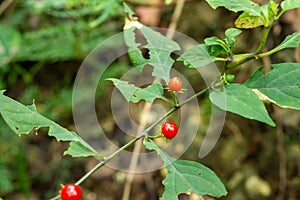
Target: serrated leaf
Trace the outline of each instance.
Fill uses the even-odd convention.
[[[217,58],[209,55],[207,47],[205,44],[201,44],[199,45],[198,45],[189,49],[182,54],[177,60],[179,61],[183,61],[185,66],[192,68],[203,67],[217,60]]]
[[[91,151],[91,150],[86,148],[81,142],[70,142],[70,146],[69,147],[64,153],[64,155],[72,155],[72,157],[83,157],[96,156],[97,152]],[[101,156],[98,157],[101,158]]]
[[[280,64],[272,64],[273,69],[265,75],[262,74],[262,69],[264,68],[259,68],[248,80],[244,85],[248,87],[253,89],[258,96],[263,100],[269,101],[277,105],[285,108],[300,109],[300,64],[296,63],[284,63]]]
[[[123,81],[118,79],[110,78],[111,79],[106,79],[112,81],[114,85],[115,85],[125,98],[128,101],[135,103],[139,102],[141,100],[145,100],[145,101],[150,103],[154,101],[155,99],[160,98],[165,100],[165,98],[163,92],[163,88],[161,84],[157,82],[155,82],[151,85],[145,88],[139,88],[132,84],[130,84],[126,81]]]
[[[173,51],[180,50],[179,46],[176,42],[169,39],[160,33],[153,30],[145,26],[137,21],[127,21],[124,27],[124,34],[125,42],[129,48],[129,54],[133,62],[133,64],[141,70],[147,64],[153,66],[153,70],[152,75],[158,77],[162,79],[167,83],[170,78],[170,71],[174,61],[170,56]],[[142,37],[135,33],[135,29],[138,29],[143,35],[146,40],[145,46],[135,42],[136,37]],[[142,55],[141,48],[146,48],[149,52],[149,59],[144,58]]]
[[[69,141],[78,142],[82,144],[87,150],[91,151],[91,154],[97,152],[74,132],[68,130],[64,128],[47,118],[39,114],[36,110],[35,105],[26,106],[4,95],[4,89],[0,93],[0,113],[5,121],[8,125],[17,135],[28,134],[31,132],[37,132],[40,128],[44,127],[49,128],[48,135],[55,137],[59,141]]]
[[[298,0],[285,0],[281,2],[281,6],[283,10],[289,10],[297,8],[300,8],[300,1]]]
[[[300,32],[296,32],[292,34],[287,36],[282,43],[281,43],[273,49],[270,51],[275,52],[276,52],[286,48],[294,48],[298,47],[298,46],[300,42]]]
[[[248,13],[252,15],[253,16],[260,16],[260,8],[258,4],[250,0],[216,0],[206,0],[211,7],[215,9],[218,7],[225,7],[225,8],[234,12],[238,12],[243,11]]]
[[[249,88],[243,85],[237,84],[231,84],[225,86],[224,90],[220,91],[215,90],[211,92],[209,97],[213,104],[224,110],[240,115],[247,118],[257,120],[268,124],[271,126],[275,126],[275,124],[270,117],[263,103],[253,91]]]
[[[153,141],[148,138],[144,138],[144,144],[148,150],[156,150],[161,157],[165,164],[166,168],[168,172],[167,177],[163,180],[163,184],[165,187],[164,193],[162,195],[161,200],[173,200],[178,199],[178,194],[189,192],[193,192],[199,195],[208,195],[216,197],[225,196],[227,192],[223,184],[214,172],[208,168],[201,164],[193,161],[185,160],[175,160],[170,157],[159,148]]]

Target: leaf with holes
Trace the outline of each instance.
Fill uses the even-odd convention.
[[[114,82],[113,83],[116,87],[121,92],[125,99],[129,102],[137,103],[141,100],[145,100],[145,101],[150,103],[154,101],[155,99],[159,98],[165,100],[166,100],[163,93],[163,88],[161,84],[157,82],[155,82],[151,85],[145,88],[139,88],[132,84],[127,83],[129,82],[113,78],[108,78],[110,79],[105,79],[110,81]]]
[[[22,105],[22,104],[4,95],[4,89],[0,93],[0,112],[3,118],[8,125],[17,135],[28,134],[31,132],[37,132],[40,128],[45,127],[49,128],[48,135],[55,137],[59,141],[68,141],[73,142],[80,143],[87,153],[88,151],[90,155],[96,155],[96,151],[74,132],[68,130],[64,128],[47,118],[38,113],[34,104],[29,106]]]
[[[248,80],[244,85],[248,87],[253,89],[258,96],[263,100],[269,101],[275,104],[284,108],[300,109],[300,64],[296,63],[284,63],[280,64],[272,64],[273,69],[265,75],[262,74],[262,69],[264,68],[259,68]]]
[[[179,45],[175,42],[169,39],[160,33],[153,30],[136,21],[127,20],[124,27],[124,34],[125,42],[128,47],[129,56],[131,59],[133,64],[141,71],[146,64],[153,66],[153,70],[152,75],[158,77],[162,79],[167,83],[170,78],[170,71],[173,64],[174,60],[170,57],[172,52],[180,49]],[[141,49],[145,49],[148,50],[149,58],[144,57]],[[146,40],[144,45],[135,41],[143,41]],[[137,30],[142,34],[136,33]]]
[[[270,117],[263,103],[251,89],[243,85],[237,84],[231,84],[226,86],[221,90],[215,90],[211,92],[209,97],[213,104],[224,110],[237,114],[250,119],[254,119],[268,124],[271,126],[275,126],[275,124]]]
[[[209,5],[214,9],[215,9],[218,7],[225,7],[225,8],[234,12],[237,12],[244,11],[252,15],[253,16],[260,16],[261,14],[259,5],[250,0],[214,0],[206,0]]]
[[[201,164],[193,161],[183,160],[175,160],[162,151],[153,141],[148,138],[144,138],[144,144],[148,150],[155,150],[161,157],[165,165],[168,172],[167,177],[163,181],[165,188],[164,192],[162,195],[161,200],[174,200],[178,198],[178,195],[182,193],[193,192],[199,195],[208,195],[216,197],[225,196],[227,192],[223,184],[214,172],[208,168]]]

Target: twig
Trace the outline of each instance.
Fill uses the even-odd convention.
[[[87,173],[82,177],[74,184],[79,185],[83,182],[90,176],[95,172],[102,167],[108,162],[124,150],[126,149],[142,138],[145,137],[148,132],[160,123],[167,117],[178,109],[179,109],[178,107],[174,107],[165,114],[155,122],[148,127],[141,133],[138,136],[131,140],[123,146],[115,151],[111,154],[108,156],[104,158],[95,166]],[[49,200],[56,200],[60,198],[60,196],[58,195],[54,197]]]

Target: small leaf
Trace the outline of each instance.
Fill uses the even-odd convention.
[[[215,0],[206,0],[209,5],[213,8],[215,9],[218,7],[224,7],[234,12],[238,12],[243,11],[248,13],[253,16],[260,16],[260,8],[258,4],[250,0]]]
[[[163,92],[163,88],[161,84],[157,82],[155,82],[151,85],[143,89],[135,86],[133,84],[129,84],[128,82],[117,79],[112,78],[108,79],[106,79],[112,81],[114,85],[115,85],[129,103],[129,101],[136,103],[140,101],[141,100],[145,100],[145,101],[150,103],[154,101],[157,98],[165,99]]]
[[[276,16],[278,14],[278,10],[279,4],[275,2],[272,0],[269,2],[269,12],[272,13],[272,16]]]
[[[214,172],[208,168],[201,164],[193,161],[185,160],[175,160],[170,157],[159,148],[153,141],[148,138],[144,138],[144,144],[148,150],[156,150],[161,157],[165,164],[166,168],[168,172],[167,177],[163,180],[163,184],[165,187],[164,193],[162,195],[161,200],[173,200],[178,199],[178,195],[182,193],[193,192],[199,195],[208,195],[216,197],[225,196],[227,192],[223,184]]]
[[[238,28],[248,29],[258,27],[264,25],[264,23],[261,17],[262,16],[255,16],[248,14],[250,13],[245,12],[240,15],[239,16],[235,21],[235,26]]]
[[[239,29],[234,28],[230,28],[226,30],[225,33],[226,38],[225,41],[227,45],[230,50],[230,54],[232,53],[231,51],[234,47],[236,43],[236,37],[242,33],[243,32]]]
[[[230,28],[226,30],[225,33],[226,38],[232,38],[236,37],[242,33],[243,32],[239,29],[234,28]]]
[[[298,0],[285,0],[281,2],[281,6],[283,10],[289,10],[297,8],[300,8],[300,1]]]
[[[240,115],[247,118],[257,120],[268,124],[271,126],[275,126],[275,124],[269,116],[267,111],[263,103],[251,89],[243,85],[237,84],[230,84],[226,85],[223,91],[219,91],[215,90],[211,92],[209,97],[213,104],[224,110]]]
[[[258,95],[260,99],[272,102],[273,103],[284,108],[300,109],[300,64],[296,63],[283,63],[281,64],[272,64],[273,70],[265,75],[262,74],[262,69],[264,68],[259,68],[248,80],[244,85],[248,87],[253,89],[256,94]]]
[[[37,132],[40,128],[45,127],[49,127],[48,135],[54,137],[58,140],[63,141],[71,141],[81,143],[87,150],[91,151],[91,154],[95,153],[96,151],[82,139],[75,132],[69,131],[54,122],[39,114],[36,110],[35,105],[25,106],[18,102],[4,95],[3,89],[0,93],[0,112],[3,118],[8,125],[17,135],[28,134],[31,132]]]
[[[183,61],[185,66],[192,68],[203,67],[217,60],[217,58],[209,55],[207,47],[205,44],[201,44],[199,45],[198,45],[189,49],[182,54],[177,60],[179,61]]]
[[[278,12],[278,8],[279,4],[271,0],[270,1],[270,2],[261,6],[261,10],[264,23],[264,26],[267,27],[271,25],[272,21],[271,19],[275,16],[277,16]]]
[[[271,50],[272,52],[276,52],[286,48],[294,48],[298,47],[298,46],[300,42],[300,32],[296,32],[291,35],[288,35],[283,42],[278,45],[278,46]]]
[[[87,149],[86,146],[85,146],[80,142],[71,142],[69,147],[64,153],[64,155],[71,155],[73,157],[83,157],[96,156],[97,154],[97,152],[93,150]],[[101,158],[101,156],[98,157]]]
[[[221,54],[228,54],[230,52],[229,48],[226,43],[222,40],[214,36],[214,37],[205,38],[204,42],[208,47],[208,49],[209,55],[213,56],[217,56]]]

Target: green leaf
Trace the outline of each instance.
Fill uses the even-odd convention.
[[[281,2],[281,6],[283,10],[289,10],[297,8],[300,8],[300,1],[298,0],[286,0]]]
[[[273,69],[265,75],[262,74],[263,67],[258,69],[248,80],[244,85],[248,87],[253,89],[262,101],[263,100],[269,101],[275,104],[284,108],[300,109],[300,64],[296,63],[284,63],[280,64],[272,64]]]
[[[209,55],[207,47],[207,45],[203,44],[199,44],[201,45],[198,45],[189,49],[182,54],[177,60],[179,61],[183,61],[185,66],[192,68],[203,67],[217,60],[217,58]]]
[[[151,85],[143,89],[135,86],[133,84],[129,84],[128,82],[117,79],[112,78],[106,79],[112,81],[114,85],[115,85],[129,103],[129,101],[136,103],[140,101],[140,100],[144,100],[149,103],[153,102],[156,98],[166,99],[164,96],[163,92],[163,88],[161,84],[157,82],[155,82]]]
[[[232,54],[232,48],[235,46],[236,42],[236,38],[242,31],[238,29],[234,28],[230,28],[226,30],[225,33],[226,38],[224,40],[214,36],[214,37],[205,38],[205,40],[204,41],[207,46],[208,51],[209,55],[214,57],[223,54],[227,55],[227,56]]]
[[[273,49],[270,51],[275,52],[276,52],[286,48],[294,48],[298,47],[298,46],[300,42],[300,32],[296,32],[291,35],[288,35],[282,43],[281,43]]]
[[[275,2],[272,0],[269,2],[269,4],[268,9],[270,14],[268,15],[271,16],[276,16],[278,14],[278,10],[279,4]]]
[[[70,142],[70,145],[67,151],[64,152],[64,155],[72,155],[72,157],[83,157],[96,156],[97,152],[95,151],[91,151],[91,150],[86,148],[86,146],[85,146],[80,142]],[[101,158],[101,156],[98,157]]]
[[[226,30],[225,33],[226,38],[225,41],[227,45],[230,50],[230,54],[231,54],[231,50],[232,50],[236,43],[236,37],[242,33],[243,32],[239,29],[234,28],[230,28]]]
[[[175,160],[170,157],[159,148],[153,141],[148,138],[144,138],[144,144],[148,150],[156,150],[163,160],[165,165],[168,172],[167,177],[163,180],[163,184],[165,187],[164,193],[162,195],[161,200],[173,200],[178,199],[178,195],[182,193],[193,192],[199,195],[208,195],[216,197],[225,196],[227,192],[223,184],[214,172],[208,168],[201,164],[197,162],[186,160]]]
[[[250,13],[245,12],[240,15],[239,16],[235,21],[235,25],[237,28],[241,28],[246,29],[258,27],[264,25],[264,23],[261,17],[262,16],[255,16],[248,14]]]
[[[225,33],[226,38],[232,38],[236,37],[241,34],[242,31],[239,29],[234,28],[230,28],[226,30]]]
[[[137,21],[130,21],[128,20],[124,27],[124,35],[125,41],[129,49],[129,57],[133,60],[133,64],[141,70],[147,64],[153,66],[153,70],[152,75],[158,77],[162,79],[167,83],[170,78],[170,71],[174,61],[170,56],[173,51],[180,50],[179,45],[175,42],[167,38],[162,34],[151,29],[145,26]],[[134,42],[138,36],[135,32],[137,28],[143,35],[146,40],[146,44],[142,45],[139,43]],[[150,58],[148,59],[144,58],[141,51],[141,47],[149,50],[149,54]]]
[[[135,15],[135,13],[124,1],[123,3],[123,7],[125,12],[131,15]]]
[[[228,54],[230,52],[229,48],[226,43],[222,40],[214,36],[213,37],[205,38],[204,41],[208,48],[209,55],[213,56],[217,56],[221,54]]]
[[[270,2],[259,7],[260,9],[260,15],[254,15],[248,12],[244,12],[237,18],[235,22],[235,26],[238,28],[245,28],[243,29],[253,28],[261,26],[269,27],[273,21],[272,18],[277,15],[278,11],[278,6],[280,5],[271,0]]]
[[[267,111],[263,103],[251,89],[243,85],[237,84],[230,84],[225,86],[224,90],[220,91],[215,90],[211,92],[209,97],[213,104],[224,110],[240,115],[247,118],[257,120],[268,124],[275,127],[275,124],[269,116]]]
[[[218,7],[224,7],[234,12],[238,12],[243,11],[248,13],[253,16],[260,16],[260,8],[258,4],[250,0],[215,0],[206,0],[209,5],[214,9],[215,9]]]
[[[54,122],[39,114],[36,110],[35,105],[25,106],[18,102],[4,95],[4,89],[0,93],[0,112],[3,118],[8,125],[17,135],[28,134],[31,132],[37,132],[40,128],[45,127],[49,128],[48,135],[55,137],[59,141],[71,141],[81,143],[81,145],[85,147],[87,152],[89,150],[91,155],[95,155],[96,151],[82,139],[75,132],[69,131]]]

